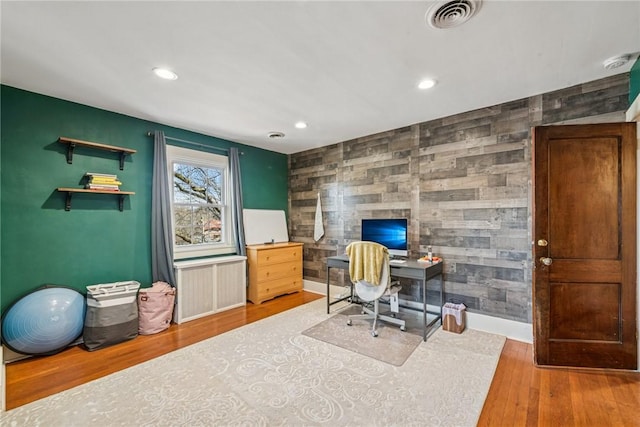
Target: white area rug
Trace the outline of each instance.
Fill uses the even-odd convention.
[[[330,317],[325,313],[326,301],[322,299],[229,332],[111,375],[1,414],[0,426],[218,426],[475,426],[481,410],[504,343],[504,337],[468,330],[459,335],[438,330],[426,342],[422,342],[400,368],[303,335],[302,331]]]

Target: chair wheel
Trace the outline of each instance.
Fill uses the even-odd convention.
[[[377,337],[378,335],[377,331],[372,331],[371,333],[373,337]]]
[[[406,327],[404,326],[400,326],[400,330],[403,332],[406,332]]]
[[[347,320],[347,324],[348,326],[352,326],[352,322],[349,318],[349,320]]]

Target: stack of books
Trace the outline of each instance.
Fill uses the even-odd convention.
[[[87,189],[103,191],[119,191],[119,188],[122,183],[117,179],[117,175],[96,173],[88,172],[84,175],[88,177],[88,181],[85,187]]]

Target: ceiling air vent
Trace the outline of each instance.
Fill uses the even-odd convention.
[[[613,57],[608,59],[603,62],[603,65],[605,69],[613,69],[618,68],[628,63],[631,58],[630,55],[621,55],[619,56]]]
[[[481,0],[451,0],[449,1],[436,1],[428,10],[426,14],[426,20],[429,25],[435,28],[444,29],[455,27],[460,25],[466,22],[470,19],[479,11],[481,4]]]
[[[273,131],[274,132],[270,132],[266,135],[271,139],[280,139],[285,137],[285,134],[281,132]]]

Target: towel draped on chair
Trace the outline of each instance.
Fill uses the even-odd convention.
[[[360,304],[362,314],[348,315],[347,325],[352,325],[352,320],[358,319],[367,320],[373,320],[371,332],[373,337],[379,336],[376,326],[379,320],[400,326],[402,331],[406,331],[406,320],[396,317],[399,311],[398,294],[402,286],[392,286],[391,278],[391,268],[389,264],[389,251],[385,246],[378,243],[367,241],[357,241],[347,246],[346,251],[349,257],[349,274],[357,297],[356,302]],[[379,302],[384,295],[388,296],[391,313],[390,315],[380,313]]]
[[[346,247],[346,252],[350,259],[349,268],[349,272],[351,280],[354,284],[361,280],[368,282],[375,285],[379,285],[381,274],[381,270],[389,256],[388,249],[384,246],[374,242],[360,241],[358,242],[353,242]]]

